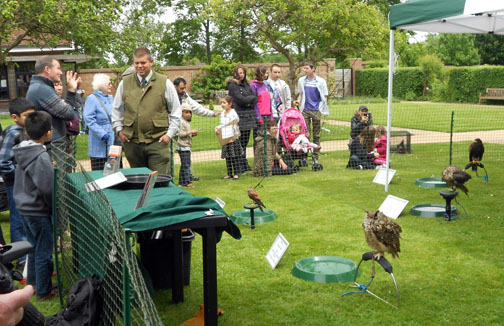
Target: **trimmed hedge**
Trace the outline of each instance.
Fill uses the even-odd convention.
[[[487,88],[504,88],[504,66],[475,66],[473,67],[455,67],[447,70],[447,74],[446,83],[439,93],[439,97],[432,100],[452,102],[477,103],[479,98],[479,92],[484,93]],[[387,97],[388,79],[388,69],[374,68],[370,69],[356,70],[356,95],[360,96]],[[410,99],[421,98],[422,94],[424,79],[424,73],[417,67],[410,68],[400,68],[398,72],[394,75],[393,92],[394,97]]]
[[[387,97],[388,91],[388,69],[378,68],[373,68],[369,69],[356,70],[356,96],[374,96]],[[419,68],[415,67],[400,68],[394,76],[393,87],[393,97],[405,98],[408,93],[408,98],[412,93],[416,97],[422,96],[424,79],[424,74]]]
[[[443,100],[451,102],[477,103],[479,98],[479,93],[485,93],[486,88],[504,88],[504,66],[487,66],[481,67],[473,67],[453,68],[448,71],[448,81],[445,98]]]

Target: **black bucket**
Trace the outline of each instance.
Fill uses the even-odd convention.
[[[138,233],[138,241],[140,245],[140,260],[149,273],[154,289],[159,290],[172,288],[172,278],[174,266],[172,266],[173,257],[172,250],[174,238],[173,237],[173,231],[164,231],[161,237],[153,240],[153,236],[157,233],[150,231]],[[182,232],[183,269],[183,279],[186,286],[190,284],[191,250],[193,241],[195,236],[191,229],[187,229]]]

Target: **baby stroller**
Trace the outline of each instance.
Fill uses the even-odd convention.
[[[279,136],[281,140],[281,146],[283,150],[285,150],[284,154],[289,156],[293,160],[299,160],[298,166],[303,167],[307,167],[308,165],[307,159],[309,154],[302,151],[295,151],[289,143],[288,138],[288,133],[289,129],[292,125],[297,123],[301,125],[302,133],[306,133],[306,123],[302,114],[300,111],[294,108],[289,108],[284,111],[281,116],[279,126]],[[323,165],[314,160],[313,159],[312,166],[312,170],[319,171],[323,169]],[[310,148],[309,152],[313,151]]]

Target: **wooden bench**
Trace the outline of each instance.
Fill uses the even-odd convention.
[[[483,99],[488,100],[488,99],[493,100],[504,100],[504,88],[488,88],[487,87],[486,92],[483,96],[481,92],[479,95],[479,104],[481,104],[481,100]]]

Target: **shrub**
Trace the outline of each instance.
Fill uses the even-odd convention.
[[[211,64],[205,66],[201,69],[201,73],[197,74],[196,78],[192,81],[192,90],[195,92],[200,92],[204,93],[204,97],[207,101],[215,91],[227,89],[226,80],[229,77],[233,75],[233,70],[236,63],[231,62],[230,60],[224,59],[219,55],[216,55],[213,60]]]

